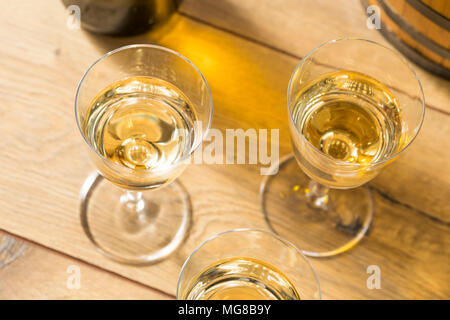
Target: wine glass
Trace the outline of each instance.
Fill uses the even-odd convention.
[[[321,299],[321,291],[319,281],[313,267],[305,256],[294,246],[289,242],[269,231],[250,229],[237,229],[218,234],[205,241],[195,249],[185,262],[180,273],[177,286],[177,299],[190,300],[278,300]]]
[[[180,182],[174,181],[188,165],[191,155],[202,142],[210,126],[213,106],[211,94],[206,80],[197,68],[187,59],[175,51],[155,45],[142,44],[122,47],[108,53],[92,64],[83,76],[78,86],[75,101],[75,114],[78,127],[89,149],[89,155],[98,171],[88,176],[81,189],[80,213],[82,226],[89,239],[106,256],[123,263],[136,264],[156,262],[166,257],[179,246],[189,229],[191,217],[191,206],[188,193]]]
[[[260,190],[261,205],[265,219],[271,229],[291,241],[307,255],[317,257],[331,256],[346,251],[363,238],[373,218],[374,206],[370,188],[362,185],[375,177],[383,167],[393,162],[412,142],[417,135],[423,122],[425,107],[423,92],[420,82],[412,68],[401,55],[391,49],[372,41],[360,39],[341,39],[327,42],[307,54],[296,67],[290,79],[287,96],[290,132],[294,154],[281,158],[277,175],[269,175],[264,178]]]

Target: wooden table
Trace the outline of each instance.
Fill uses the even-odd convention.
[[[0,298],[174,298],[178,273],[186,257],[201,241],[221,231],[242,227],[266,228],[258,203],[259,167],[250,165],[191,165],[179,179],[188,187],[193,206],[194,222],[189,238],[175,254],[161,263],[143,267],[131,267],[110,261],[96,251],[84,234],[79,223],[78,196],[81,184],[92,169],[76,126],[73,111],[74,90],[82,74],[93,61],[111,49],[130,43],[156,43],[178,51],[193,61],[205,75],[211,87],[215,105],[213,128],[280,128],[280,155],[290,153],[285,91],[290,75],[299,59],[318,44],[333,38],[356,36],[386,43],[379,33],[366,27],[366,15],[358,0],[323,1],[291,0],[185,0],[180,9],[164,27],[146,34],[129,38],[112,38],[95,36],[80,30],[68,30],[65,9],[59,1],[19,0],[0,2],[0,120],[0,229],[12,236],[30,242],[26,252],[14,262],[0,270]],[[375,220],[367,237],[350,252],[328,259],[314,259],[312,263],[318,272],[325,299],[392,299],[450,298],[450,165],[450,84],[416,67],[424,88],[427,107],[424,125],[419,136],[407,152],[370,183],[375,195],[376,209]],[[381,267],[381,290],[368,290],[366,267],[374,264]],[[75,290],[66,288],[69,265],[78,265],[82,275],[81,289]]]

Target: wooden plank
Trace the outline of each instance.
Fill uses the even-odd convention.
[[[387,299],[446,299],[450,296],[449,280],[450,282],[448,261],[450,254],[449,248],[450,240],[448,226],[423,217],[421,213],[414,210],[410,210],[394,202],[389,202],[382,194],[375,192],[376,213],[373,225],[368,236],[352,250],[334,258],[326,259],[313,259],[314,266],[319,269],[318,274],[324,286],[324,295],[340,298],[344,298],[340,292],[340,288],[354,292],[354,298]],[[366,282],[368,277],[367,268],[374,265],[381,269],[381,289],[367,289]]]
[[[169,299],[173,297],[114,274],[59,253],[10,235],[0,232],[0,239],[6,236],[25,243],[26,247],[24,253],[11,263],[0,269],[0,299],[89,299],[150,299],[154,300]],[[79,283],[74,278],[75,272],[79,272]]]
[[[352,37],[368,39],[390,46],[390,45],[377,30],[368,29],[366,24],[367,16],[359,0],[248,0],[244,1],[236,0],[217,1],[213,0],[184,0],[180,8],[182,13],[213,25],[279,49],[290,54],[302,57],[315,47],[329,40],[347,37]],[[426,99],[428,105],[450,114],[450,82],[433,75],[415,65],[414,67],[422,83]],[[392,69],[387,66],[386,70],[395,70],[395,64]]]
[[[41,1],[8,2],[1,7],[0,37],[3,41],[0,51],[0,66],[6,75],[0,79],[0,111],[3,121],[0,132],[5,139],[1,140],[2,160],[0,168],[0,228],[85,261],[173,295],[182,263],[199,243],[217,232],[242,227],[266,228],[259,206],[258,191],[261,179],[258,166],[191,165],[180,178],[191,194],[194,214],[194,224],[188,239],[174,255],[159,264],[142,267],[120,265],[105,258],[95,251],[81,230],[78,214],[78,194],[80,186],[92,167],[75,124],[73,112],[73,100],[76,84],[84,71],[97,57],[113,48],[130,43],[155,42],[179,51],[193,61],[202,71],[210,84],[215,104],[213,128],[280,128],[280,155],[290,152],[285,93],[288,81],[297,59],[177,15],[164,27],[147,34],[131,38],[110,38],[94,36],[84,32],[66,30],[63,5]],[[377,178],[373,185],[376,189],[376,218],[370,235],[353,250],[336,258],[313,261],[321,279],[325,298],[441,298],[450,296],[448,285],[449,230],[448,217],[449,168],[445,164],[450,143],[441,133],[448,133],[449,121],[441,112],[429,110],[424,127],[414,147]],[[382,290],[370,290],[366,288],[367,265],[378,264],[383,272]],[[426,168],[441,168],[436,172]],[[417,179],[419,173],[425,177]],[[433,182],[423,185],[423,181]]]

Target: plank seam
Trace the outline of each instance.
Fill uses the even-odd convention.
[[[90,262],[58,250],[54,249],[43,244],[30,239],[25,237],[11,232],[0,227],[0,231],[8,235],[19,239],[27,243],[45,250],[47,250],[61,256],[72,259],[79,262],[90,266],[100,271],[103,271],[122,279],[126,280],[145,288],[150,289],[168,297],[172,299],[176,299],[176,296],[166,292],[160,289],[150,286],[139,281],[125,276],[118,273],[109,269],[106,269]]]
[[[369,185],[371,189],[378,193],[379,195],[388,201],[394,204],[399,205],[417,213],[431,220],[436,223],[441,224],[445,226],[450,226],[450,222],[448,222],[437,217],[431,215],[426,212],[425,212],[410,205],[402,202],[394,198],[385,192],[371,185]]]

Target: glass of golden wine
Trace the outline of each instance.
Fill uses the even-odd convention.
[[[144,44],[125,46],[108,53],[92,64],[81,79],[76,93],[75,114],[78,127],[89,149],[89,154],[98,171],[89,175],[82,186],[80,213],[82,226],[89,239],[102,253],[119,262],[133,264],[151,263],[161,260],[173,252],[183,240],[190,226],[191,210],[189,196],[182,184],[175,180],[187,166],[191,155],[202,142],[208,131],[212,116],[212,100],[208,84],[198,69],[188,60],[176,52],[160,46]]]
[[[273,231],[291,241],[308,256],[321,257],[331,256],[346,251],[363,238],[371,223],[374,212],[374,205],[370,189],[362,185],[375,177],[384,166],[391,163],[410,145],[417,135],[423,122],[425,107],[423,92],[420,82],[415,73],[403,57],[391,49],[371,41],[360,39],[341,39],[327,42],[307,54],[296,67],[289,82],[287,98],[291,138],[294,154],[281,158],[278,174],[266,176],[261,185],[260,193],[262,209],[267,223]]]
[[[294,245],[269,231],[250,229],[237,229],[218,234],[207,240],[194,250],[185,262],[180,273],[177,286],[177,299],[182,300],[305,300],[321,299],[321,291],[319,281],[313,268],[308,260]]]

